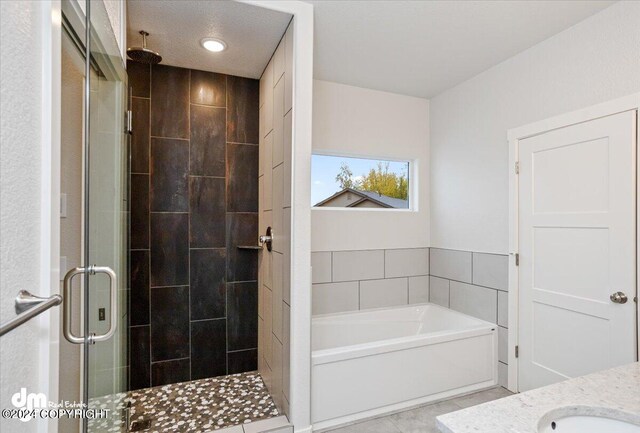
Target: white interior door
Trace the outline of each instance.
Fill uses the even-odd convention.
[[[519,249],[520,257],[519,280],[519,391],[524,391],[580,375],[635,361],[637,356],[635,315],[636,277],[636,165],[635,161],[636,111],[630,111],[555,130],[519,141],[520,174],[519,179]],[[626,293],[627,303],[614,303],[609,296],[618,291]]]

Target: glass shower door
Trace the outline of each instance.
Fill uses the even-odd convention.
[[[127,244],[127,138],[125,120],[127,108],[127,87],[126,74],[112,28],[103,3],[92,1],[89,13],[91,23],[90,50],[91,72],[89,78],[89,111],[87,171],[85,210],[85,244],[86,264],[110,268],[116,274],[115,297],[111,291],[111,282],[107,275],[89,275],[87,320],[90,334],[103,335],[109,331],[114,307],[116,311],[116,332],[111,338],[89,346],[85,367],[88,374],[89,399],[126,391],[127,385],[127,294],[126,289],[127,263],[126,256]],[[114,298],[117,305],[111,305]]]
[[[66,28],[75,38],[76,45],[83,54],[85,65],[83,171],[83,238],[82,266],[68,273],[64,287],[70,287],[73,276],[82,281],[82,307],[73,306],[73,316],[79,309],[82,325],[79,335],[64,333],[69,341],[82,345],[82,400],[91,409],[100,409],[105,418],[82,419],[82,432],[126,431],[124,392],[128,389],[127,326],[128,273],[127,261],[128,207],[128,140],[126,115],[128,106],[126,71],[109,17],[102,1],[67,0],[62,4]]]

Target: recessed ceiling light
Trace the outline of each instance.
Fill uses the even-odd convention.
[[[205,38],[201,40],[201,45],[206,49],[212,52],[220,52],[226,49],[227,46],[225,42],[219,39],[213,38]]]

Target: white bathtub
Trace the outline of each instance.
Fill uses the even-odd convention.
[[[411,306],[316,316],[312,321],[312,419],[314,430],[323,429],[433,401],[497,385],[497,325],[432,304],[421,304]]]

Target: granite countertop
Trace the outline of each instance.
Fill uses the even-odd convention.
[[[640,425],[640,362],[623,366],[564,381],[559,383],[525,392],[437,417],[436,422],[439,429],[444,433],[537,433],[539,420],[551,411],[556,418],[572,414],[589,415],[611,415]]]

